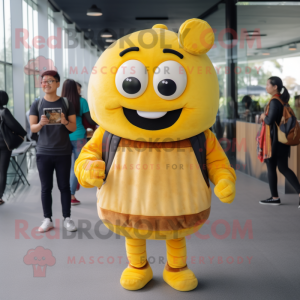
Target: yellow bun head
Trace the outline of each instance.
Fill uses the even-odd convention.
[[[168,27],[166,25],[162,24],[157,24],[152,27],[153,29],[158,28],[168,30]]]
[[[150,29],[138,31],[121,38],[104,51],[98,60],[89,79],[88,100],[92,118],[104,129],[118,136],[132,140],[143,139],[148,141],[181,140],[194,136],[206,130],[214,124],[219,104],[219,88],[217,75],[213,65],[206,53],[213,44],[213,33],[209,32],[203,35],[206,44],[200,44],[203,32],[210,28],[206,22],[198,19],[192,19],[183,23],[178,34],[167,29],[165,25],[159,24]]]
[[[191,54],[196,55],[200,55],[208,52],[212,47],[214,43],[214,34],[213,30],[207,22],[200,19],[189,19],[183,23],[179,29],[178,34],[178,40],[180,45],[183,49]]]

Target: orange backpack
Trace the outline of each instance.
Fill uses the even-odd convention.
[[[275,96],[271,99],[277,99],[283,106],[283,115],[281,119],[281,121],[279,125],[276,123],[277,128],[278,132],[278,141],[284,144],[292,146],[296,146],[296,145],[300,144],[300,126],[299,122],[298,122],[294,112],[288,103],[284,103],[280,98]]]

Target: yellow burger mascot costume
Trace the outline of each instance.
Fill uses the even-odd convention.
[[[234,200],[236,175],[219,143],[209,128],[214,124],[218,106],[219,92],[217,76],[211,61],[206,54],[214,44],[214,34],[208,23],[199,19],[189,19],[182,24],[177,34],[169,30],[165,25],[159,24],[150,29],[133,33],[118,40],[103,53],[97,62],[89,81],[88,98],[92,118],[100,125],[93,137],[85,146],[75,164],[75,172],[81,185],[87,188],[97,187],[97,207],[99,216],[107,227],[118,234],[125,236],[127,256],[130,264],[122,273],[120,283],[127,290],[137,290],[143,288],[153,277],[152,269],[147,261],[146,239],[166,239],[167,261],[163,273],[164,281],[175,289],[181,291],[189,291],[196,288],[198,282],[193,272],[187,267],[186,260],[187,253],[185,236],[196,232],[209,217],[211,202],[211,191],[209,180],[215,185],[214,192],[223,203],[230,203]]]

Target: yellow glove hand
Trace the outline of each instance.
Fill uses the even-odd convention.
[[[87,183],[92,186],[95,186],[99,188],[101,187],[103,183],[103,179],[105,178],[105,162],[101,160],[97,160],[93,161],[92,160],[88,160],[83,164],[84,171],[81,179],[82,181]]]
[[[235,186],[235,184],[231,181],[227,179],[221,179],[217,184],[214,189],[214,191],[216,195],[220,200],[222,202],[226,203],[230,203],[234,201],[236,191]]]

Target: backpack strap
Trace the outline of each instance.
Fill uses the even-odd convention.
[[[43,101],[43,98],[40,98],[36,101],[38,102],[37,107],[39,113],[39,110]]]
[[[38,122],[40,119],[40,108],[43,101],[43,98],[38,98],[40,99],[36,100],[38,102],[37,106],[38,114]]]
[[[274,97],[271,99],[277,99],[283,106],[283,115],[282,120],[285,124],[286,123],[286,119],[290,118],[291,117],[295,117],[292,119],[296,118],[297,119],[295,114],[293,110],[290,106],[289,103],[286,103],[282,101],[279,97]],[[292,127],[293,128],[295,125]]]
[[[272,97],[271,101],[272,99],[276,99],[284,106],[288,103],[284,103],[279,97]]]
[[[108,175],[110,169],[117,150],[118,146],[120,142],[121,138],[107,131],[105,131],[102,141],[102,158],[105,163],[105,174],[106,176],[104,180],[105,181]]]
[[[208,173],[206,162],[206,146],[205,148],[206,138],[204,132],[203,132],[199,134],[195,136],[194,136],[189,139],[191,143],[193,149],[199,165],[204,179],[208,187],[210,186],[209,182],[209,178]]]
[[[284,108],[286,105],[287,104],[283,102],[279,97],[275,96],[273,96],[269,101],[264,110],[264,112],[267,116],[268,114],[270,105],[272,100],[275,99],[279,101],[283,106]]]

